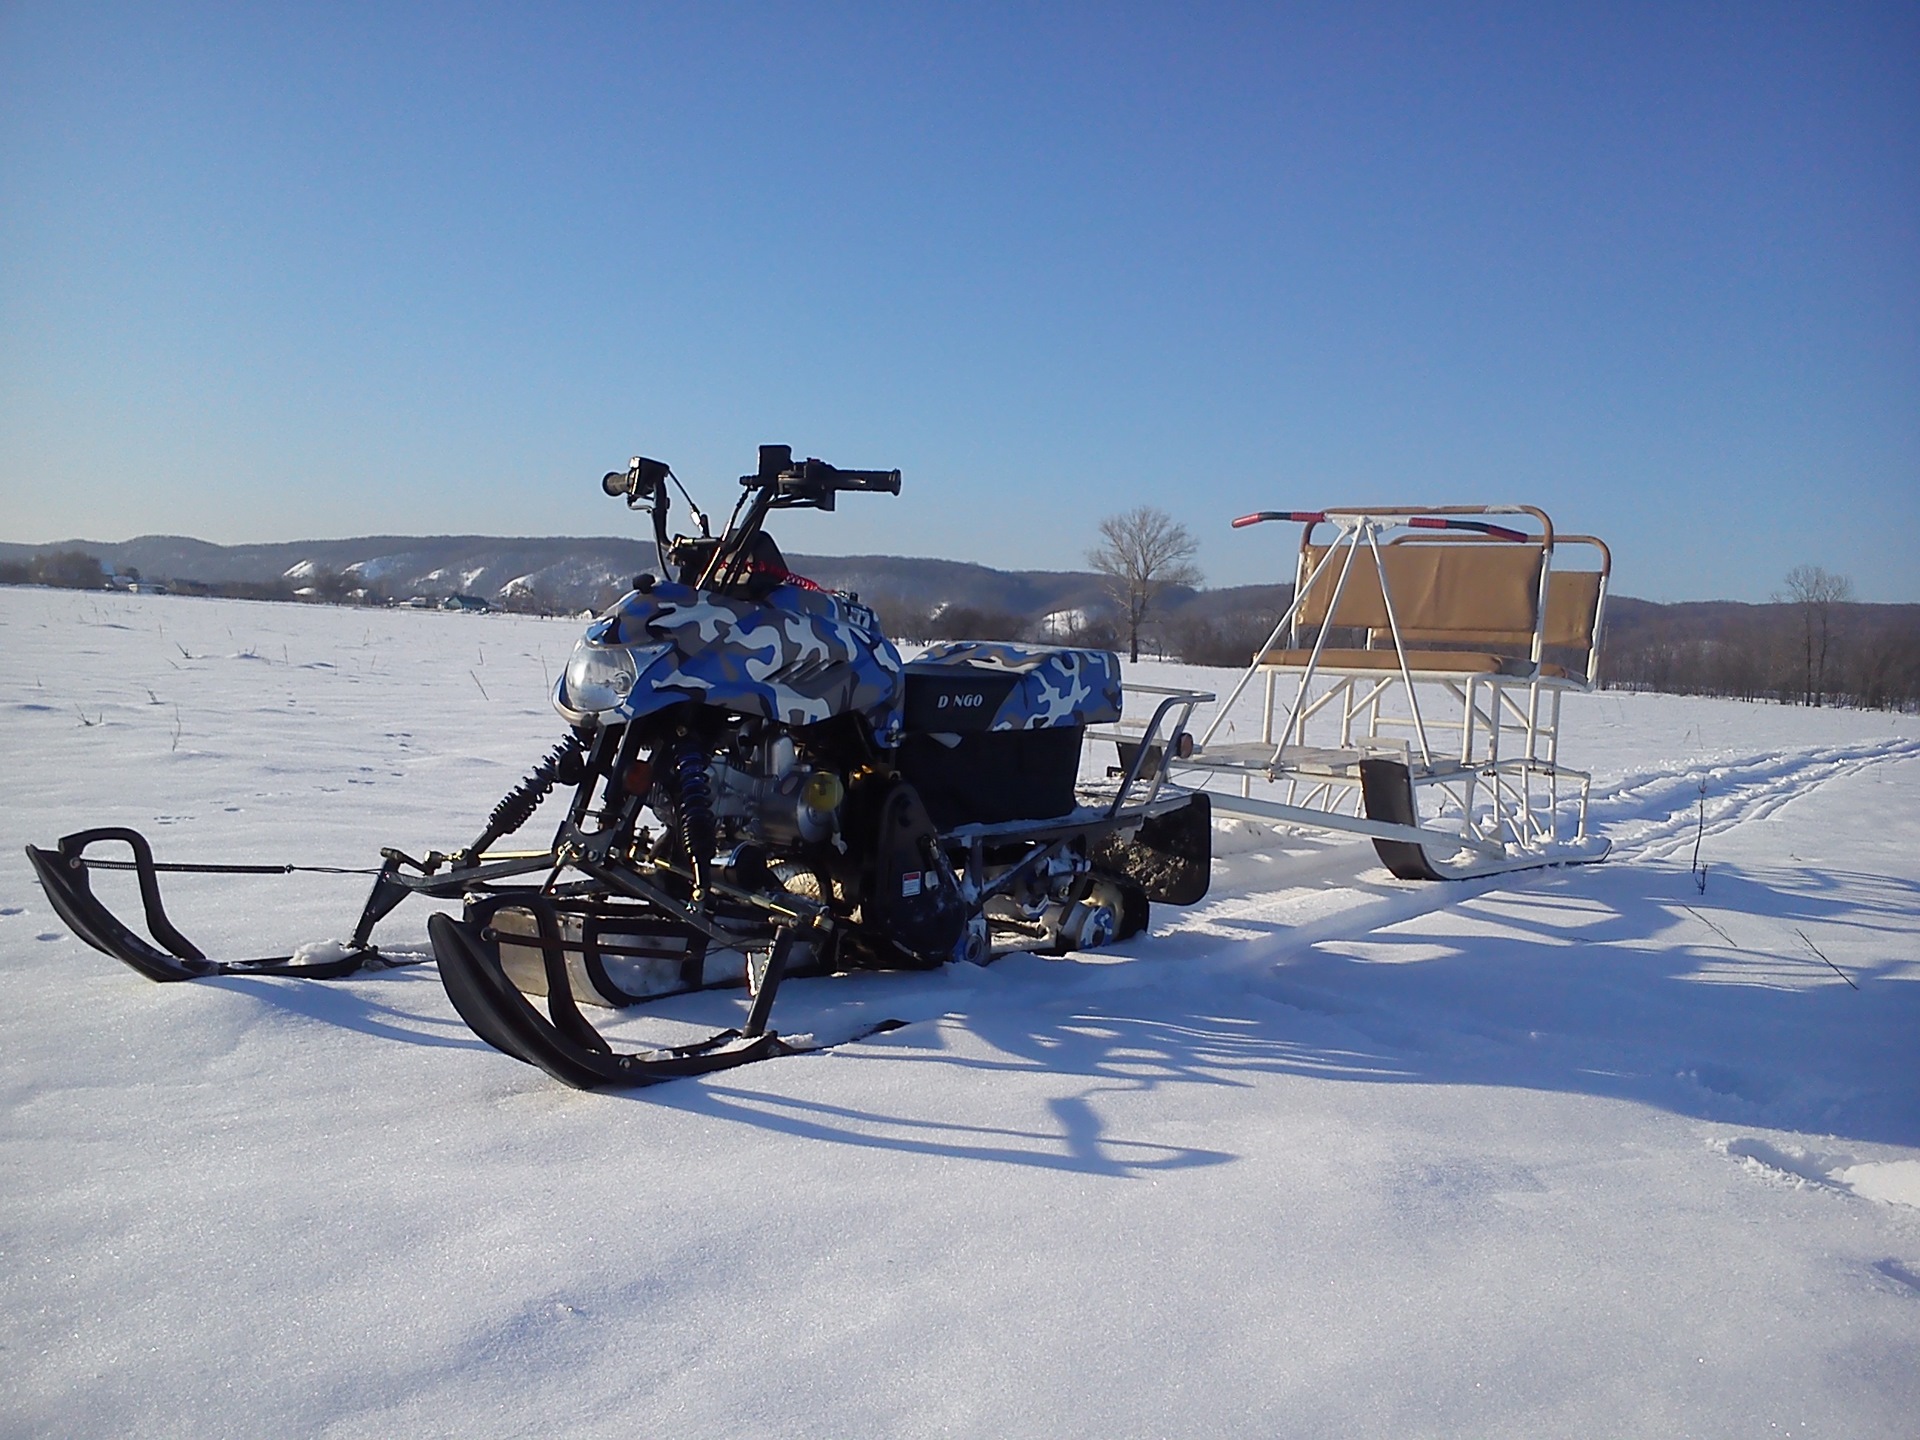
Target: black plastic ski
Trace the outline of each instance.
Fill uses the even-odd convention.
[[[744,1029],[724,1030],[696,1044],[637,1052],[617,1053],[581,1014],[572,993],[556,910],[550,901],[531,899],[522,902],[534,915],[540,929],[548,989],[545,1015],[512,983],[482,925],[437,912],[427,919],[440,978],[453,1005],[474,1032],[495,1048],[576,1088],[636,1087],[712,1073],[771,1058],[806,1052],[764,1027],[795,938],[792,930],[781,931],[761,975]],[[886,1022],[865,1033],[895,1028],[894,1022]]]
[[[125,827],[99,827],[61,837],[53,851],[29,845],[25,853],[54,909],[81,940],[157,982],[170,982],[233,974],[280,975],[311,979],[337,979],[356,972],[378,953],[370,944],[351,947],[346,954],[323,960],[302,961],[291,955],[232,961],[211,961],[170,923],[160,899],[157,867],[148,841],[139,832]],[[84,852],[95,843],[122,843],[129,847],[151,941],[137,933],[110,912],[90,888],[90,861]],[[166,866],[212,873],[284,873],[285,866]]]

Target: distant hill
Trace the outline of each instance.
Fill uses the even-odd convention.
[[[178,536],[148,536],[122,542],[75,540],[41,546],[0,542],[0,564],[16,567],[56,551],[82,550],[119,574],[135,568],[146,581],[199,583],[262,596],[310,590],[329,598],[475,595],[515,609],[570,613],[604,605],[657,562],[651,541],[609,537],[378,536],[227,547]],[[1609,684],[1755,698],[1820,699],[1909,708],[1920,703],[1920,605],[1838,605],[1826,663],[1809,668],[1805,616],[1797,605],[1711,601],[1658,604],[1617,595],[1609,603],[1602,673]],[[791,568],[830,588],[857,593],[877,608],[895,638],[1056,638],[1105,645],[1119,643],[1100,575],[1077,571],[1004,571],[973,563],[920,557],[792,555]],[[1170,589],[1144,641],[1155,649],[1199,664],[1244,665],[1290,600],[1289,584],[1210,589]]]
[[[606,583],[652,564],[652,545],[625,538],[509,538],[482,536],[378,536],[226,546],[180,536],[145,536],[122,542],[76,540],[34,546],[0,543],[0,562],[61,549],[82,549],[121,574],[133,568],[149,580],[271,585],[284,580],[296,588],[332,574],[403,600],[419,593],[436,598],[464,592],[499,600],[516,585],[559,609],[587,605]]]
[[[79,539],[36,546],[0,542],[0,563],[62,550],[83,550],[120,574],[132,569],[149,581],[304,587],[330,575],[397,599],[465,593],[496,601],[564,612],[603,603],[609,588],[624,589],[634,574],[659,568],[651,541],[611,537],[378,536],[226,546],[180,536],[145,536],[117,543]],[[1032,624],[1050,615],[1096,619],[1108,611],[1102,578],[1091,572],[1005,571],[969,562],[883,555],[821,556],[794,554],[787,557],[793,570],[831,588],[851,591],[897,615],[921,617],[955,609]],[[1172,589],[1165,597],[1164,623],[1221,623],[1237,615],[1285,604],[1288,586],[1254,586],[1217,590]]]

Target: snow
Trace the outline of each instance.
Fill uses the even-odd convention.
[[[1867,1199],[1920,1208],[1920,1161],[1894,1161],[1890,1162],[1848,1165],[1832,1172],[1828,1177],[1831,1182],[1844,1186],[1854,1194]]]
[[[557,595],[583,591],[590,592],[613,581],[605,566],[570,560],[556,563],[508,580],[495,592],[503,597]]]
[[[398,554],[381,556],[348,565],[343,573],[356,574],[367,582],[377,582],[396,575],[403,576],[419,567],[422,558],[414,553],[405,552]]]
[[[366,865],[382,843],[415,852],[468,840],[495,799],[559,734],[545,696],[578,631],[574,621],[0,589],[0,1004],[0,1322],[7,1434],[1452,1435],[1913,1435],[1920,1402],[1920,728],[1915,718],[1610,693],[1568,702],[1566,753],[1595,770],[1593,820],[1617,846],[1606,864],[1450,885],[1396,883],[1359,847],[1222,824],[1214,892],[1197,907],[1158,910],[1152,934],[1091,957],[799,982],[781,993],[780,1027],[833,1039],[890,1016],[906,1027],[829,1051],[627,1094],[578,1094],[483,1046],[455,1016],[428,964],[325,984],[239,978],[157,987],[72,939],[34,886],[20,849],[88,824],[135,824],[166,857]],[[328,953],[357,913],[364,877],[174,878],[172,916],[212,954]],[[677,1039],[738,1014],[739,997],[714,993],[619,1022],[621,1044]],[[413,901],[377,932],[389,950],[423,955],[425,906]],[[1142,663],[1137,679],[1226,689],[1230,676]],[[1704,891],[1690,867],[1705,779]]]

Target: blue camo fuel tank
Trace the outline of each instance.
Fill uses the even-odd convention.
[[[726,596],[674,583],[659,583],[647,592],[631,592],[589,626],[554,691],[554,707],[572,724],[595,718],[607,724],[636,719],[689,700],[800,727],[850,712],[866,716],[882,746],[898,744],[903,687],[901,658],[871,610],[848,597],[781,584],[760,600]]]

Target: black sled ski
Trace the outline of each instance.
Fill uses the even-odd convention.
[[[536,921],[538,937],[524,944],[538,951],[546,975],[544,1015],[508,978],[494,931],[484,923],[436,913],[427,922],[437,967],[448,996],[470,1029],[495,1048],[576,1088],[633,1087],[713,1073],[762,1060],[824,1047],[791,1044],[767,1027],[773,1002],[795,943],[793,930],[782,931],[764,960],[751,968],[753,996],[745,1024],[689,1045],[618,1054],[580,1013],[557,905],[536,893],[516,890],[483,910],[509,902]],[[383,959],[367,938],[374,924],[410,893],[446,891],[452,880],[398,875],[405,857],[389,852],[351,941],[340,954],[310,960],[291,955],[229,961],[211,960],[176,928],[165,912],[159,889],[160,873],[283,875],[298,870],[333,870],[329,867],[158,862],[146,837],[127,827],[100,827],[63,836],[52,849],[27,845],[27,856],[52,907],[81,940],[160,984],[234,974],[335,981]],[[91,889],[92,869],[133,871],[149,935],[140,934],[113,914]],[[105,859],[87,852],[97,844],[125,844],[130,859]],[[857,1039],[899,1026],[890,1019],[847,1039]],[[523,869],[525,861],[487,869]],[[642,997],[624,996],[617,1003],[635,1004]]]
[[[782,931],[762,969],[743,1028],[724,1030],[696,1044],[649,1051],[617,1053],[581,1013],[574,993],[557,911],[551,901],[531,897],[516,902],[535,915],[546,980],[546,1015],[507,977],[497,941],[483,924],[438,913],[429,916],[428,927],[440,977],[451,1002],[472,1030],[495,1048],[576,1088],[631,1087],[710,1073],[797,1051],[766,1026],[794,942],[793,931]]]
[[[360,935],[344,954],[305,961],[292,954],[235,961],[212,961],[168,921],[160,896],[158,878],[160,871],[231,874],[284,874],[294,867],[263,865],[161,864],[154,860],[149,842],[137,831],[123,827],[99,827],[63,836],[53,850],[27,845],[26,854],[52,907],[81,940],[157,982],[173,982],[226,974],[279,975],[324,980],[352,975],[378,954]],[[150,939],[138,934],[112,914],[91,890],[91,868],[130,869],[135,872]],[[124,843],[132,853],[129,861],[110,861],[86,856],[87,848],[101,842]]]
[[[1418,827],[1419,819],[1409,766],[1401,762],[1370,757],[1359,762],[1364,807],[1368,818],[1409,827]],[[1379,858],[1393,876],[1405,880],[1437,881],[1447,878],[1431,861],[1425,848],[1416,842],[1375,837],[1372,841]]]

